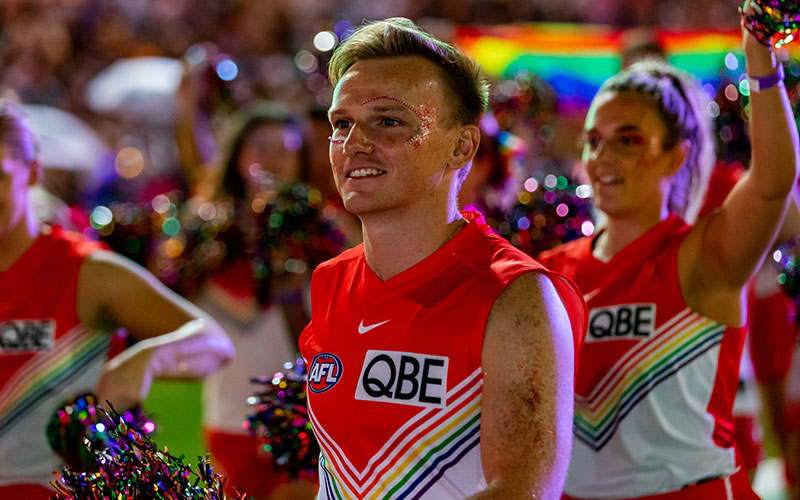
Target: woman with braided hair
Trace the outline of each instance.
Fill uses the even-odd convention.
[[[748,279],[764,260],[785,214],[797,175],[798,155],[797,131],[782,80],[782,72],[769,43],[743,29],[744,48],[751,89],[751,120],[752,166],[717,210],[695,221],[713,162],[707,113],[694,84],[675,69],[658,62],[639,62],[606,82],[595,97],[585,122],[583,160],[593,187],[596,207],[607,215],[606,225],[593,236],[572,242],[539,257],[545,265],[572,278],[582,290],[591,312],[576,381],[573,452],[565,492],[565,498],[618,498],[651,497],[663,500],[705,498],[756,499],[734,454],[731,410],[736,390],[745,323],[742,294]]]

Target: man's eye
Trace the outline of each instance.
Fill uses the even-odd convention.
[[[349,120],[343,119],[339,119],[334,122],[334,128],[337,129],[344,129],[349,128],[350,124]]]
[[[383,118],[382,118],[381,122],[383,126],[392,127],[399,125],[401,123],[397,120],[392,118],[385,117]]]

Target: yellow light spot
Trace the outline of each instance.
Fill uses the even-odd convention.
[[[262,199],[260,198],[256,198],[252,201],[251,206],[253,212],[257,213],[261,213],[265,210],[266,206],[266,202]]]
[[[322,200],[322,196],[321,192],[315,189],[311,189],[308,194],[308,201],[310,205],[314,205],[320,203]]]
[[[118,174],[122,177],[128,179],[134,178],[140,174],[144,167],[144,158],[142,153],[137,148],[131,147],[124,147],[118,151],[115,161],[115,168]]]
[[[175,238],[170,238],[165,244],[165,252],[169,257],[174,258],[180,256],[184,249],[184,244],[179,240]]]

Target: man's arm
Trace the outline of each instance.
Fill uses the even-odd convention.
[[[502,499],[507,500],[536,498],[542,500],[560,498],[570,457],[572,434],[574,358],[573,337],[567,312],[556,290],[548,277],[537,273],[528,273],[517,279],[499,296],[490,313],[485,332],[482,356],[483,382],[481,417],[481,456],[488,489],[471,498],[475,500]]]
[[[101,401],[107,399],[120,408],[127,408],[146,397],[154,377],[201,377],[219,370],[234,354],[232,343],[216,322],[198,308],[171,291],[144,269],[118,254],[99,250],[88,257],[81,267],[78,286],[77,310],[82,323],[99,330],[113,331],[124,327],[138,342],[108,362],[97,388]]]

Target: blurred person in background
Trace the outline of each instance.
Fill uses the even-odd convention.
[[[458,197],[460,210],[475,210],[483,214],[488,224],[496,230],[499,223],[509,218],[520,188],[520,177],[514,157],[522,151],[515,151],[509,144],[520,140],[507,132],[501,131],[493,114],[485,113],[481,120],[481,141],[469,172],[461,186]],[[502,142],[505,137],[506,143]]]
[[[230,334],[237,352],[233,362],[205,383],[203,392],[204,408],[203,422],[213,463],[229,478],[228,485],[239,485],[256,498],[313,498],[316,492],[316,477],[309,477],[293,482],[256,436],[251,436],[243,424],[256,409],[247,401],[258,390],[250,381],[253,377],[273,374],[284,369],[284,363],[297,361],[297,338],[309,319],[306,297],[311,272],[317,264],[336,255],[344,248],[345,242],[334,221],[338,211],[326,203],[320,191],[302,182],[309,176],[308,143],[301,121],[278,103],[257,103],[241,112],[218,167],[211,165],[201,166],[197,179],[205,178],[192,190],[196,195],[187,202],[179,216],[187,230],[188,242],[184,251],[177,258],[178,288],[217,319]]]
[[[46,487],[61,463],[45,441],[45,426],[61,402],[83,392],[95,391],[100,401],[109,401],[120,410],[144,400],[155,377],[203,377],[219,369],[233,356],[232,344],[216,322],[196,307],[170,291],[144,269],[76,233],[40,224],[35,215],[30,192],[42,176],[36,142],[23,114],[14,103],[4,102],[0,104],[0,141],[2,145],[2,169],[0,179],[0,371],[0,498],[50,499],[54,492]],[[110,334],[123,327],[137,342],[106,363]]]
[[[308,143],[310,164],[309,169],[309,184],[320,190],[328,205],[337,210],[335,220],[337,226],[345,236],[348,248],[354,246],[362,242],[361,225],[357,217],[346,210],[335,184],[331,168],[329,154],[329,140],[331,129],[326,107],[314,106],[306,110],[309,121],[309,138]]]

